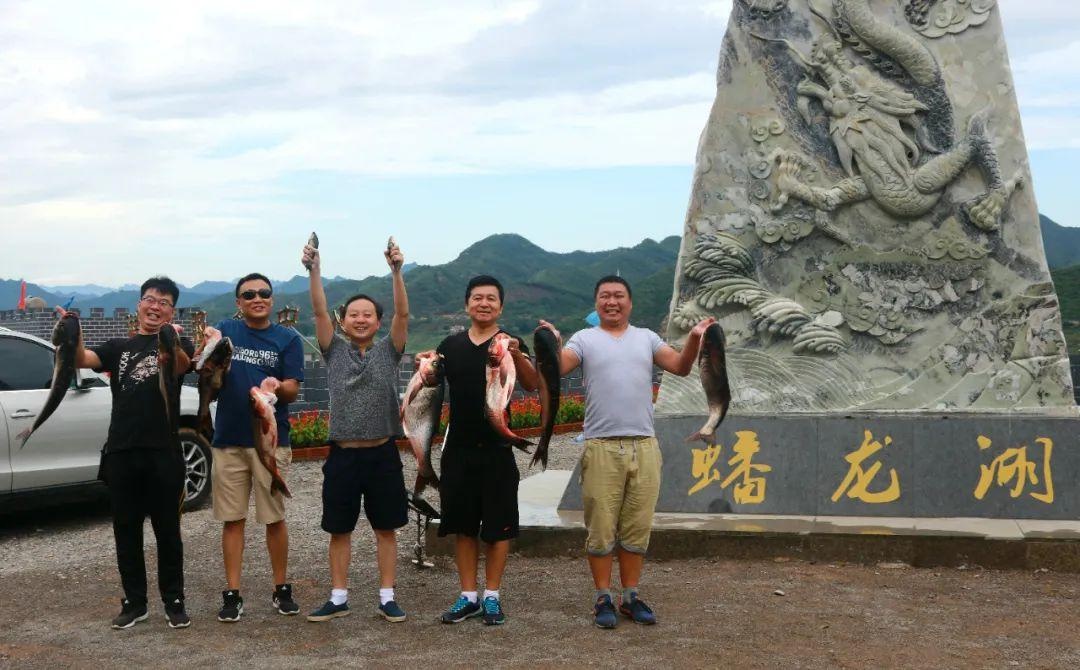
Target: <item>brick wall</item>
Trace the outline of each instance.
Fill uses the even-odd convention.
[[[123,308],[116,308],[107,316],[104,308],[90,307],[87,314],[82,314],[80,309],[73,309],[72,312],[80,313],[80,322],[86,346],[95,346],[109,339],[119,337],[127,337],[129,331],[128,318],[130,310]],[[0,326],[49,340],[56,321],[55,312],[49,310],[0,310]],[[183,327],[186,334],[190,334],[192,330],[191,314],[189,308],[179,308],[173,321]]]

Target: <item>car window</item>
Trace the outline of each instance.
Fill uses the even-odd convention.
[[[53,366],[53,352],[48,348],[30,341],[8,337],[0,337],[0,390],[28,390],[50,388]]]

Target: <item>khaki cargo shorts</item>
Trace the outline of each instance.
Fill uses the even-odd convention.
[[[213,449],[212,474],[212,495],[213,515],[216,520],[228,522],[246,519],[252,490],[255,494],[256,521],[261,524],[270,524],[283,520],[285,516],[284,496],[279,492],[271,492],[272,476],[259,460],[255,448],[245,447],[217,447]],[[291,448],[278,446],[275,455],[280,473],[285,477],[292,459]]]
[[[590,555],[603,556],[609,555],[617,544],[627,551],[644,554],[648,548],[655,506],[660,492],[662,457],[656,437],[616,437],[587,439],[581,461],[581,485],[587,531],[586,550]]]

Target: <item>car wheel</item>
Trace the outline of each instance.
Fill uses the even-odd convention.
[[[195,430],[188,428],[181,428],[179,432],[179,437],[186,470],[184,509],[189,510],[197,509],[207,502],[211,488],[211,468],[212,462],[211,447],[204,437]]]

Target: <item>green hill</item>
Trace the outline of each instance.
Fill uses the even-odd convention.
[[[1040,226],[1048,265],[1051,270],[1080,264],[1080,228],[1062,226],[1044,215],[1039,214]]]

